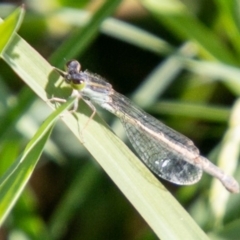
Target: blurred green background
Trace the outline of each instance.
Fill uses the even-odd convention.
[[[148,0],[104,1],[45,1],[35,0],[0,4],[0,15],[3,19],[22,3],[26,4],[26,16],[18,34],[53,65],[62,68],[67,60],[74,58],[80,61],[83,68],[97,73],[110,81],[115,90],[130,97],[145,110],[171,127],[192,139],[204,155],[208,157],[226,171],[240,179],[240,171],[237,167],[240,136],[238,130],[240,121],[238,97],[240,93],[240,73],[238,69],[240,57],[239,31],[240,23],[239,15],[240,9],[238,1],[228,0],[206,1],[202,0],[190,1],[152,1]],[[96,162],[76,140],[64,125],[59,121],[32,177],[29,184],[0,230],[0,239],[158,239],[154,233]],[[2,175],[23,149],[50,111],[44,102],[38,99],[24,83],[2,60],[0,66],[0,123],[5,120],[6,112],[12,112],[9,127],[1,130],[0,145],[0,171]],[[199,225],[213,239],[240,239],[240,203],[238,195],[228,196],[223,186],[218,187],[211,177],[204,174],[203,179],[193,186],[180,187],[163,181],[165,185]],[[115,117],[99,108],[99,114],[109,123],[118,136],[124,136],[124,132]],[[93,21],[87,21],[91,13]]]

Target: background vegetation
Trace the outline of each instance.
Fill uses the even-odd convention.
[[[208,157],[227,172],[239,179],[238,155],[239,149],[239,113],[240,73],[238,69],[240,48],[239,41],[239,10],[238,1],[180,1],[174,0],[96,1],[34,1],[25,1],[26,14],[18,34],[54,66],[62,68],[68,59],[75,58],[81,62],[83,69],[88,69],[99,74],[109,80],[117,91],[132,98],[137,104],[173,128],[192,139],[204,155]],[[55,127],[29,183],[1,228],[0,237],[14,239],[21,237],[25,239],[157,239],[157,236],[107,175],[60,120]],[[13,71],[6,62],[0,61],[0,68],[0,132],[0,171],[2,176],[19,155],[50,112],[45,102],[39,99],[22,80]],[[179,187],[163,181],[165,186],[211,239],[239,239],[240,207],[239,195],[229,195],[221,185],[210,176],[204,175],[200,182],[192,186]],[[124,132],[114,116],[100,109],[99,113],[108,123],[118,135],[124,137]],[[5,19],[18,5],[0,4],[0,16]],[[91,12],[92,18],[88,19]]]

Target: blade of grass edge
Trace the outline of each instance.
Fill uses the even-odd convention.
[[[4,221],[10,211],[16,202],[23,190],[31,176],[38,161],[40,157],[44,147],[50,135],[56,120],[60,115],[64,111],[72,105],[74,99],[70,99],[67,103],[64,104],[51,114],[42,125],[30,141],[22,154],[13,164],[0,180],[0,226]]]
[[[2,20],[0,19],[0,41],[0,51],[1,55],[2,53],[6,47],[6,45],[10,42],[14,32],[16,32],[19,28],[22,22],[24,15],[25,11],[23,7],[19,7],[10,15],[2,22],[1,22]]]

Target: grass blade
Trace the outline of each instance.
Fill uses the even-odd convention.
[[[21,6],[21,8],[17,8],[12,14],[5,19],[5,21],[0,24],[0,37],[1,35],[0,42],[0,52],[1,54],[4,50],[9,41],[11,40],[13,33],[17,31],[21,24],[23,19],[24,14],[24,10]]]
[[[48,117],[46,121],[42,125],[31,140],[20,157],[16,160],[6,173],[2,177],[0,183],[0,225],[1,225],[19,197],[27,183],[33,172],[41,154],[46,143],[51,133],[53,127],[56,120],[62,112],[69,108],[72,103],[74,99],[72,99],[60,107]]]

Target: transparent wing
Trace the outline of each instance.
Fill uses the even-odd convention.
[[[143,133],[142,129],[136,125],[125,121],[122,118],[122,122],[125,128],[129,139],[131,143],[140,157],[150,170],[151,170],[156,174],[164,179],[177,184],[182,184],[186,185],[195,183],[201,178],[202,172],[201,170],[193,165],[186,162],[182,156],[178,154],[173,150],[170,150],[165,146],[160,143],[150,136],[145,132]]]
[[[114,112],[120,119],[126,130],[129,139],[138,154],[147,167],[157,175],[164,179],[177,184],[187,185],[195,183],[201,178],[202,170],[195,166],[187,162],[184,156],[170,146],[165,142],[161,141],[145,130],[147,128],[158,134],[162,134],[166,138],[177,145],[190,151],[199,156],[199,151],[190,139],[168,127],[153,117],[131,103],[130,100],[122,95],[115,92],[113,99],[114,101]]]

